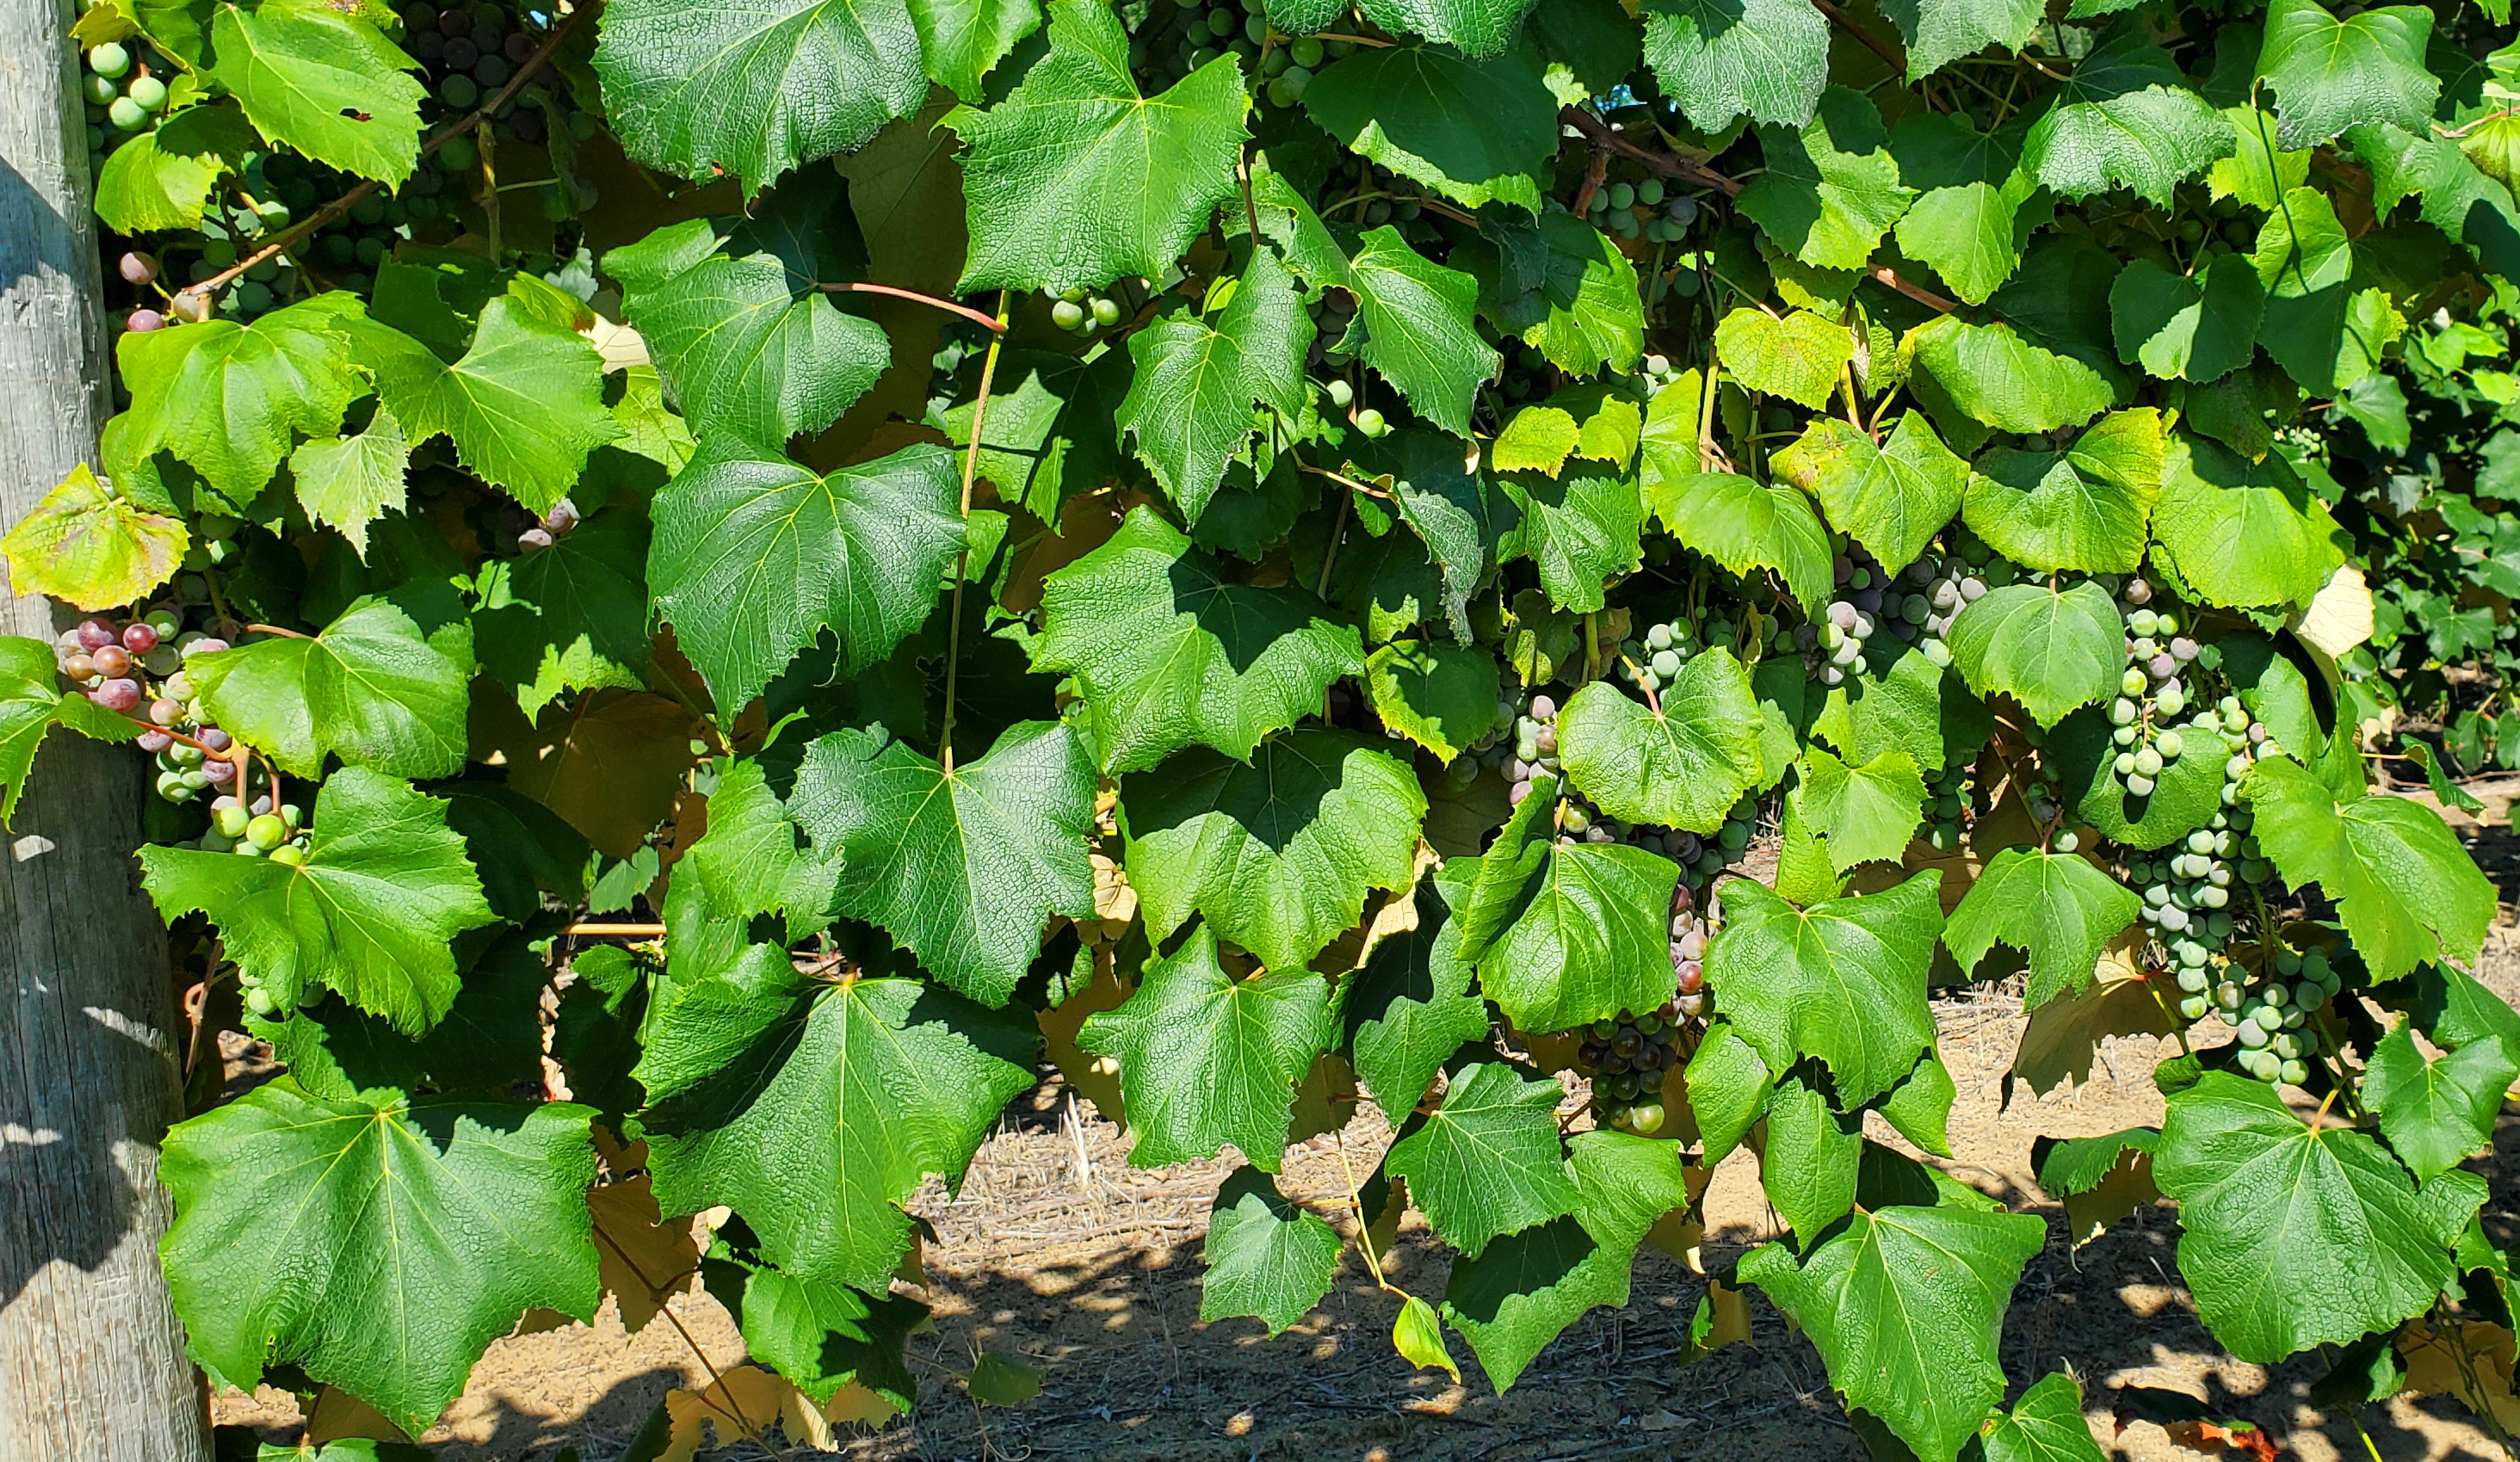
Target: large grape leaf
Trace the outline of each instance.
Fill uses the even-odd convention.
[[[2203,825],[2222,808],[2225,763],[2218,747],[2204,755],[2166,762],[2150,794],[2131,795],[2113,766],[2119,751],[2103,707],[2094,704],[2068,716],[2049,732],[2045,764],[2058,781],[2059,799],[2105,838],[2136,848],[2158,849]]]
[[[1848,1402],[1878,1418],[1925,1462],[1952,1462],[2003,1394],[2006,1380],[1998,1359],[2002,1315],[2025,1264],[2046,1243],[2046,1224],[2036,1218],[1950,1204],[1930,1208],[1896,1205],[1859,1212],[1798,1263],[1783,1245],[1767,1244],[1740,1261],[1740,1278],[1757,1285],[1809,1335]]]
[[[1397,231],[1386,224],[1364,234],[1339,283],[1356,294],[1360,308],[1347,335],[1334,348],[1358,351],[1366,362],[1391,381],[1420,416],[1456,435],[1467,435],[1472,402],[1478,384],[1497,376],[1502,358],[1479,334],[1473,323],[1478,288],[1473,276],[1432,262],[1415,250]]]
[[[1474,208],[1494,200],[1538,212],[1543,172],[1558,146],[1557,104],[1532,62],[1516,51],[1474,60],[1445,46],[1362,47],[1320,72],[1303,93],[1302,105],[1315,122],[1360,155]]]
[[[1303,362],[1314,332],[1291,276],[1275,251],[1256,243],[1251,257],[1213,322],[1187,315],[1159,321],[1137,332],[1128,341],[1136,372],[1114,417],[1117,425],[1135,435],[1137,451],[1189,521],[1196,522],[1221,485],[1227,462],[1253,435],[1255,402],[1293,420],[1306,406]]]
[[[2033,0],[1892,0],[1882,8],[1907,41],[1905,78],[1912,84],[1959,59],[1993,46],[2006,52],[2020,51],[2045,16],[2045,8]]]
[[[1262,588],[1227,582],[1211,558],[1149,508],[1140,506],[1106,544],[1050,576],[1043,590],[1044,629],[1034,647],[1034,669],[1076,676],[1105,771],[1115,774],[1148,769],[1182,746],[1203,744],[1245,759],[1264,736],[1317,708],[1329,682],[1364,671],[1362,643],[1355,627],[1334,621],[1322,601],[1298,588]]]
[[[2371,7],[2341,21],[2315,0],[2274,0],[2268,12],[2256,70],[2274,89],[2278,145],[2285,149],[2313,148],[2357,125],[2382,123],[2420,135],[2428,131],[2442,83],[2425,65],[2435,16],[2417,5]]]
[[[675,626],[680,646],[700,671],[725,714],[732,716],[827,627],[838,636],[844,670],[852,672],[882,659],[928,617],[945,568],[965,547],[953,453],[925,443],[822,475],[728,433],[703,437],[687,465],[654,500],[655,534],[648,568],[658,615]]]
[[[1749,675],[1730,651],[1719,647],[1690,658],[1651,709],[1603,680],[1578,689],[1561,710],[1558,731],[1560,758],[1573,786],[1608,816],[1630,822],[1686,828],[1702,834],[1716,831],[1740,794],[1764,780],[1759,718]]]
[[[2466,244],[2491,270],[2507,278],[2520,273],[2520,208],[2507,186],[2482,172],[2453,140],[2425,131],[2412,135],[2389,123],[2369,123],[2354,129],[2348,139],[2356,154],[2371,170],[2374,207],[2392,207],[2409,196],[2421,196],[2420,216],[2447,236]]]
[[[1207,1269],[1203,1278],[1200,1310],[1202,1323],[1239,1315],[1259,1318],[1273,1337],[1303,1318],[1327,1294],[1333,1279],[1342,1244],[1339,1234],[1320,1217],[1288,1201],[1266,1173],[1246,1165],[1225,1179],[1211,1208],[1204,1248]]]
[[[729,1264],[745,1275],[737,1311],[746,1350],[753,1358],[772,1366],[817,1403],[825,1405],[853,1383],[902,1410],[913,1404],[917,1389],[903,1350],[906,1337],[928,1324],[929,1307],[907,1296],[872,1295],[838,1282],[804,1282],[770,1265],[745,1268]]]
[[[1535,472],[1512,473],[1497,479],[1501,495],[1518,510],[1518,520],[1501,535],[1497,552],[1500,562],[1526,555],[1534,560],[1551,602],[1567,612],[1587,613],[1603,607],[1605,586],[1636,571],[1640,563],[1645,509],[1634,474],[1590,463],[1568,465],[1554,479]]]
[[[1776,456],[1776,471],[1819,500],[1830,525],[1847,534],[1887,565],[1905,565],[1918,556],[1960,508],[1969,477],[1968,465],[1943,443],[1921,412],[1905,413],[1882,444],[1868,432],[1833,418],[1814,417],[1801,437]]]
[[[2335,905],[2355,947],[2379,981],[2392,980],[2425,962],[2445,958],[2473,963],[2496,910],[2496,891],[2436,812],[2416,803],[2386,795],[2365,795],[2343,803],[2317,775],[2286,756],[2257,760],[2242,782],[2260,844],[2289,884],[2298,888],[2316,883]]]
[[[548,1307],[590,1322],[603,1296],[585,1191],[596,1175],[587,1106],[409,1098],[389,1089],[358,1097],[317,1098],[286,1075],[167,1132],[159,1168],[178,1215],[161,1243],[166,1274],[194,1354],[220,1384],[253,1389],[267,1366],[289,1364],[353,1395],[417,1436],[460,1394],[479,1353],[530,1309]]]
[[[1644,53],[1666,94],[1680,101],[1690,122],[1708,133],[1718,132],[1741,114],[1762,125],[1799,129],[1810,121],[1825,85],[1829,37],[1826,22],[1814,8],[1787,0],[1646,0]]]
[[[2425,1310],[2452,1275],[2452,1247],[2486,1196],[2485,1182],[2466,1173],[2445,1174],[2420,1186],[2368,1134],[2304,1122],[2270,1085],[2229,1072],[2211,1072],[2170,1095],[2152,1174],[2160,1189],[2181,1204],[2180,1268],[2203,1321],[2225,1348],[2243,1360],[2269,1363],[2322,1344],[2346,1344]]]
[[[1358,919],[1370,889],[1405,889],[1415,876],[1415,851],[1426,799],[1411,767],[1361,736],[1329,729],[1304,729],[1269,737],[1245,763],[1207,748],[1192,748],[1122,781],[1117,814],[1129,882],[1138,894],[1150,939],[1164,940],[1196,912],[1219,936],[1245,948],[1270,968],[1301,966]]]
[[[2023,1004],[2032,1009],[2058,996],[2078,993],[2091,983],[2101,948],[2135,921],[2142,906],[2139,897],[2080,855],[2012,846],[1996,853],[1950,916],[1942,940],[1964,971],[1974,969],[1997,941],[2020,950],[2029,959],[2030,981]]]
[[[1366,684],[1369,699],[1385,726],[1448,763],[1493,731],[1503,678],[1495,655],[1485,646],[1401,639],[1376,648],[1368,658]]]
[[[1263,1173],[1280,1172],[1298,1085],[1335,1036],[1326,979],[1296,963],[1238,980],[1219,963],[1216,930],[1202,922],[1173,955],[1148,959],[1139,988],[1116,1008],[1089,1015],[1077,1039],[1082,1049],[1118,1060],[1135,1166],[1151,1167],[1213,1158],[1229,1143]]]
[[[1797,602],[1811,612],[1822,611],[1828,601],[1833,578],[1828,532],[1808,496],[1790,481],[1762,483],[1739,473],[1694,470],[1695,443],[1673,443],[1670,432],[1650,431],[1643,452],[1644,497],[1653,512],[1682,544],[1747,577],[1759,568],[1773,568]]]
[[[1903,749],[1886,750],[1860,764],[1849,765],[1822,747],[1812,745],[1804,753],[1795,808],[1807,819],[1810,830],[1823,841],[1831,866],[1842,875],[1863,863],[1900,858],[1922,820],[1926,788],[1912,756]]]
[[[2209,603],[2242,607],[2307,605],[2346,557],[2348,536],[2280,454],[2271,453],[2254,465],[2217,442],[2181,434],[2169,446],[2163,493],[2153,515],[2152,530],[2178,578]]]
[[[1789,1072],[1776,1083],[1765,1105],[1765,1132],[1760,1153],[1760,1184],[1768,1201],[1801,1244],[1813,1242],[1822,1230],[1848,1213],[1856,1199],[1863,1147],[1863,1116],[1836,1113],[1823,1090],[1802,1072]]]
[[[2033,175],[2020,165],[2018,128],[1979,133],[1957,113],[1926,111],[1904,118],[1893,130],[1891,148],[1903,181],[1919,195],[1895,227],[1900,249],[1933,269],[1963,301],[1983,303],[2014,273],[2036,228],[2053,212]]]
[[[1849,1109],[1880,1096],[1908,1075],[1934,1036],[1924,986],[1942,922],[1937,874],[1926,869],[1882,892],[1827,900],[1805,909],[1747,880],[1730,881],[1723,890],[1727,923],[1706,951],[1705,973],[1717,1008],[1773,1071],[1784,1071],[1808,1053],[1827,1065],[1841,1105]]]
[[[696,434],[728,429],[763,446],[778,447],[794,434],[821,432],[872,386],[891,361],[890,341],[875,322],[839,311],[818,285],[842,279],[864,260],[847,258],[856,240],[832,241],[821,213],[837,195],[799,187],[783,190],[757,218],[720,242],[706,220],[672,224],[605,256],[606,269],[628,288],[624,308]]]
[[[489,558],[474,583],[479,605],[474,614],[476,651],[485,672],[514,688],[519,709],[530,718],[568,691],[602,687],[640,688],[651,643],[645,572],[652,535],[648,518],[633,508],[596,511],[546,549],[515,558]]]
[[[2044,584],[2018,584],[1996,589],[1965,607],[1955,620],[1947,637],[1954,660],[1973,691],[1984,697],[2002,691],[2020,702],[2043,726],[2051,726],[2076,708],[2114,693],[2125,662],[2125,630],[2113,600],[2099,585],[2087,581],[2060,591]]]
[[[297,433],[331,436],[358,385],[347,341],[320,297],[268,313],[244,326],[223,319],[152,332],[126,332],[114,342],[117,366],[132,394],[131,416],[138,424],[138,438],[127,444],[135,461],[163,448],[198,470],[212,489],[235,505],[248,502],[268,481]]]
[[[2213,259],[2201,278],[2178,274],[2149,259],[2133,260],[2121,273],[2109,291],[2113,332],[2121,361],[2141,364],[2150,375],[2164,379],[2216,380],[2248,363],[2254,353],[2266,293],[2249,259],[2233,253]]]
[[[1379,939],[1338,1002],[1354,1066],[1367,1088],[1387,1114],[1404,1115],[1421,1097],[1437,1069],[1464,1044],[1484,1037],[1491,1027],[1485,1003],[1472,990],[1473,966],[1461,955],[1462,931],[1451,906],[1466,900],[1477,861],[1462,858],[1446,864],[1419,884],[1415,896],[1416,926]]]
[[[1462,931],[1460,956],[1476,963],[1483,991],[1518,1028],[1530,1033],[1560,1030],[1628,1010],[1651,1010],[1670,997],[1672,982],[1666,912],[1679,871],[1676,863],[1639,847],[1557,840],[1553,827],[1556,780],[1543,774],[1481,859],[1466,897],[1454,902]]]
[[[514,296],[500,296],[482,308],[476,332],[462,358],[449,365],[425,348],[395,349],[372,361],[380,398],[416,444],[445,433],[465,467],[539,513],[571,491],[592,449],[618,438],[622,429],[603,403],[603,360],[586,336],[527,312]],[[383,326],[368,325],[362,340],[399,334]]]
[[[2362,1094],[2392,1149],[2420,1181],[2428,1181],[2488,1149],[2510,1085],[2520,1077],[2520,1065],[2499,1037],[2477,1040],[2428,1059],[2415,1044],[2412,1021],[2402,1024],[2376,1044],[2363,1075]]]
[[[2009,432],[2045,432],[2084,423],[2113,405],[2116,393],[2109,379],[2088,363],[2042,347],[2002,321],[1973,326],[1953,315],[1942,315],[1926,322],[1906,335],[1901,350],[1912,353],[1916,368],[1969,419]]]
[[[470,658],[450,658],[455,637],[428,637],[403,607],[386,598],[358,599],[314,637],[276,636],[189,659],[186,666],[202,702],[220,726],[300,777],[319,775],[328,757],[406,777],[443,776],[460,771],[467,759]]]
[[[919,33],[928,77],[967,102],[983,98],[985,77],[1006,55],[1040,26],[1043,18],[1037,0],[909,0],[910,12]]]
[[[729,1204],[752,1225],[764,1255],[800,1281],[845,1283],[880,1295],[913,1235],[913,1219],[900,1208],[931,1174],[944,1175],[950,1193],[1008,1100],[1032,1082],[1039,1036],[1028,1017],[992,1012],[924,983],[884,977],[832,985],[795,974],[781,949],[758,945],[733,977],[691,985],[651,1016],[646,1049],[633,1075],[649,1094],[650,1108],[640,1116],[660,1211],[679,1215]]]
[[[2047,187],[2074,200],[2113,187],[2124,187],[2166,208],[2174,185],[2232,152],[2236,142],[2221,114],[2191,88],[2175,61],[2136,22],[2122,22],[2112,26],[2072,69],[2050,109],[2036,123],[2023,143],[2022,163]]]
[[[217,925],[227,954],[286,1009],[322,985],[415,1035],[446,1015],[460,984],[449,940],[495,919],[458,835],[446,827],[447,804],[375,772],[346,767],[328,777],[314,802],[309,852],[302,865],[150,843],[140,850],[145,888],[167,920],[198,910]]]
[[[2130,572],[2142,561],[2150,516],[2162,491],[2165,435],[2158,411],[2138,407],[2102,418],[2062,451],[2041,452],[2002,446],[1989,449],[1977,459],[1962,507],[1968,527],[2005,556],[2035,571]]]
[[[1499,326],[1539,349],[1552,364],[1571,375],[1588,375],[1604,370],[1634,371],[1642,348],[1643,315],[1635,267],[1610,235],[1561,211],[1544,211],[1527,230],[1493,214],[1485,225],[1494,236],[1518,238],[1532,245],[1532,257],[1503,280],[1492,313]]]
[[[1497,1236],[1515,1233],[1572,1212],[1579,1195],[1566,1162],[1553,1111],[1563,1092],[1552,1081],[1526,1081],[1503,1061],[1468,1064],[1453,1074],[1441,1105],[1396,1141],[1385,1158],[1385,1170],[1409,1182],[1410,1196],[1443,1238],[1466,1257],[1476,1258]]]
[[[66,726],[93,738],[112,741],[130,740],[145,729],[141,722],[102,709],[78,692],[59,690],[54,648],[40,641],[15,636],[0,636],[0,828],[6,828],[44,736],[55,725]]]
[[[96,183],[95,208],[99,218],[116,233],[128,234],[201,227],[203,209],[222,175],[242,169],[245,155],[257,148],[256,135],[239,108],[198,105],[174,113],[154,129],[132,134],[109,155]]]
[[[1982,1435],[1988,1462],[2106,1462],[2107,1456],[2095,1441],[2084,1414],[2082,1390],[2070,1374],[2057,1370],[2030,1386],[2009,1411],[1988,1422]]]
[[[1097,782],[1078,733],[1062,723],[1024,722],[1008,729],[985,756],[947,769],[876,729],[835,731],[810,744],[788,809],[826,859],[841,859],[837,911],[881,925],[935,976],[966,995],[993,1005],[1004,1002],[1038,953],[1044,929],[1053,913],[1082,918],[1093,911],[1093,876],[1087,851]]]
[[[368,527],[388,510],[400,510],[407,502],[410,441],[395,418],[380,402],[366,426],[353,435],[308,439],[292,452],[290,465],[296,500],[311,521],[337,530],[362,557],[368,550]]]
[[[1131,71],[1128,37],[1117,16],[1100,0],[1051,0],[1047,52],[1001,102],[985,111],[960,107],[943,118],[967,146],[962,160],[971,240],[960,290],[999,288],[1061,289],[1102,287],[1127,274],[1161,279],[1237,189],[1236,170],[1247,99],[1238,59],[1219,56],[1154,99],[1142,96]]]
[[[209,76],[239,99],[247,117],[263,136],[320,162],[399,188],[417,162],[424,87],[407,73],[419,66],[378,30],[366,14],[308,4],[261,4],[249,10],[222,3],[209,22],[216,62]]]
[[[1822,93],[1811,120],[1799,129],[1763,124],[1758,131],[1767,168],[1737,196],[1736,206],[1783,249],[1805,264],[1823,269],[1868,268],[1873,250],[1907,209],[1915,192],[1902,183],[1878,111],[1865,94],[1838,86]]]
[[[792,166],[865,144],[886,121],[916,113],[928,93],[920,33],[906,0],[753,0],[735,6],[694,7],[671,0],[621,0],[605,11],[593,65],[602,81],[609,121],[627,151],[642,161],[698,180],[731,172],[746,194],[757,193]]]
[[[1779,317],[1755,304],[1731,310],[1716,329],[1715,346],[1724,366],[1748,389],[1784,398],[1816,410],[1826,405],[1854,355],[1857,339],[1844,325],[1803,309]]]
[[[173,577],[191,541],[184,518],[151,510],[98,480],[85,463],[80,463],[0,539],[13,588],[19,594],[44,594],[89,610],[109,609],[137,600]]]
[[[738,757],[723,765],[706,804],[705,833],[687,849],[675,871],[698,882],[707,913],[718,920],[742,921],[762,913],[782,913],[791,938],[805,938],[827,924],[843,859],[826,859],[801,844],[800,833],[758,758]]]
[[[1366,18],[1387,30],[1415,32],[1438,43],[1448,43],[1472,56],[1493,55],[1513,41],[1526,13],[1532,10],[1538,0],[1361,0],[1358,9]],[[1326,24],[1301,27],[1305,30],[1327,29]]]

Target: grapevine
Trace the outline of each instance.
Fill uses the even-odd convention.
[[[1712,1166],[1746,1148],[1779,1225],[1698,1293],[1753,1289],[1809,1337],[1847,1406],[1924,1462],[2045,1449],[2096,1459],[2073,1377],[2008,1374],[1998,1355],[2008,1298],[2048,1230],[1936,1167],[1952,1103],[1928,985],[2010,983],[2047,1041],[2168,1033],[2162,1127],[2042,1145],[2048,1198],[2122,1189],[2178,1213],[2180,1279],[2216,1341],[2246,1362],[2340,1353],[2338,1374],[2509,1319],[2508,1270],[2476,1171],[2520,1064],[2520,1018],[2474,977],[2497,896],[2444,820],[2373,771],[2514,764],[2500,726],[2505,626],[2456,618],[2446,552],[2520,583],[2520,378],[2502,370],[2520,268],[2508,108],[2520,71],[2505,6],[2079,5],[2060,18],[1983,0],[1876,8],[1506,0],[773,4],[134,5],[106,0],[73,25],[118,407],[89,461],[0,540],[14,584],[68,605],[58,641],[0,641],[0,817],[57,731],[131,744],[151,787],[139,877],[192,959],[197,1065],[222,1029],[267,1044],[283,1074],[236,1096],[209,1071],[165,1144],[168,1283],[211,1382],[343,1391],[417,1437],[527,1313],[646,1315],[696,1286],[729,1307],[796,1443],[916,1403],[907,1341],[929,1314],[914,1196],[959,1178],[1008,1104],[1057,1067],[1156,1167],[1238,1153],[1206,1233],[1202,1315],[1283,1331],[1324,1303],[1350,1254],[1397,1306],[1391,1372],[1471,1357],[1502,1392],[1583,1311],[1625,1302],[1640,1246],[1691,1231]],[[1288,1143],[1331,1130],[1354,1170],[1339,1203],[1298,1203],[1276,1179]],[[1408,1205],[1454,1255],[1447,1279],[1385,1263],[1372,1228]],[[686,1263],[662,1291],[605,1260],[623,1217]],[[1391,1139],[1310,1122],[1322,1082],[1378,1107]],[[448,1235],[449,1268],[379,1263],[405,1232]],[[333,1317],[389,1315],[408,1330],[389,1354]]]

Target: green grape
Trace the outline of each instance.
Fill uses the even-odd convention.
[[[1087,317],[1086,311],[1082,305],[1072,301],[1061,299],[1053,304],[1051,311],[1052,322],[1061,330],[1073,332],[1081,328]]]
[[[144,128],[148,119],[147,114],[140,105],[127,97],[117,97],[109,106],[109,117],[114,127],[125,133],[135,133]]]
[[[132,80],[125,89],[125,96],[146,111],[154,113],[163,109],[168,99],[166,84],[154,76],[140,76]]]

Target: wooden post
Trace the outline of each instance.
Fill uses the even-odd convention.
[[[172,1207],[157,1176],[158,1139],[181,1113],[179,1022],[161,924],[140,889],[132,854],[139,841],[144,767],[136,753],[58,731],[47,738],[0,849],[0,1462],[208,1462],[204,1385],[187,1356],[157,1252]],[[68,0],[0,0],[0,531],[21,520],[73,465],[92,460],[110,407],[105,332],[85,131]],[[0,563],[0,633],[51,638],[55,607],[37,596],[15,597]]]

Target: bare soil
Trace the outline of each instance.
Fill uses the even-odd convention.
[[[1457,1342],[1465,1381],[1407,1368],[1387,1342],[1396,1309],[1351,1253],[1332,1292],[1305,1321],[1272,1342],[1255,1320],[1198,1321],[1205,1208],[1230,1162],[1132,1170],[1123,1134],[1053,1080],[1012,1105],[955,1200],[933,1185],[917,1206],[940,1235],[925,1255],[936,1326],[912,1342],[926,1376],[918,1409],[878,1429],[841,1427],[841,1455],[870,1462],[1077,1457],[1229,1462],[1541,1462],[1545,1459],[1683,1458],[1729,1462],[1830,1462],[1867,1457],[1809,1344],[1752,1292],[1753,1341],[1684,1365],[1687,1327],[1705,1286],[1697,1272],[1648,1248],[1640,1258],[1631,1307],[1587,1314],[1499,1396]],[[2003,1331],[2002,1360],[2015,1392],[2057,1368],[2077,1375],[2095,1436],[2112,1456],[2142,1462],[2194,1457],[2149,1421],[2114,1428],[2112,1392],[2127,1385],[2180,1390],[2265,1428],[2286,1454],[2314,1462],[2367,1455],[2351,1426],[2306,1401],[2325,1363],[2316,1355],[2266,1368],[2226,1356],[2198,1324],[2176,1261],[2179,1227],[2168,1206],[2137,1212],[2080,1250],[2068,1245],[2063,1215],[2033,1183],[2032,1140],[2159,1123],[2163,1105],[2148,1077],[2165,1043],[2144,1036],[2108,1041],[2080,1087],[2041,1096],[2002,1088],[2024,1022],[2017,998],[1982,991],[1938,1004],[1942,1056],[1958,1085],[1944,1171],[2050,1224],[2050,1244],[2027,1265]],[[687,1296],[634,1337],[614,1316],[495,1343],[457,1404],[427,1438],[442,1462],[542,1462],[574,1445],[586,1462],[616,1458],[669,1389],[698,1387],[744,1356],[726,1312],[704,1296]],[[2379,1462],[2503,1457],[2501,1448],[2458,1403],[2444,1396],[2399,1397],[2362,1411]],[[1720,1165],[1706,1198],[1705,1264],[1714,1270],[1779,1230],[1745,1152]],[[1289,1153],[1282,1187],[1328,1216],[1340,1213],[1348,1193],[1339,1141],[1361,1174],[1376,1159],[1389,1131],[1367,1106],[1339,1138],[1320,1137]],[[1016,1356],[1045,1373],[1043,1394],[1021,1407],[976,1407],[954,1379],[983,1348]],[[1440,1295],[1448,1260],[1412,1218],[1389,1263],[1395,1281],[1421,1295]],[[2486,1171],[2497,1179],[2487,1218],[2507,1238],[2520,1219],[2520,1122],[2510,1124]],[[268,1390],[217,1398],[218,1416],[288,1440],[301,1428],[291,1396]],[[2506,897],[2520,894],[2520,838],[2456,818]],[[2506,923],[2491,936],[2480,973],[2505,998],[2520,1004],[2520,930]],[[705,1456],[732,1459],[772,1455],[748,1443]]]

